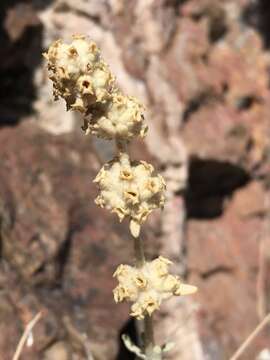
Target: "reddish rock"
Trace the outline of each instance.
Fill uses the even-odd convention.
[[[10,38],[14,41],[18,40],[22,35],[27,28],[36,27],[34,26],[40,25],[40,21],[38,18],[36,13],[31,5],[27,4],[20,3],[15,6],[9,9],[8,9],[5,21],[4,22],[4,26]]]
[[[175,89],[180,100],[187,103],[193,99],[198,97],[204,92],[208,91],[212,80],[209,76],[209,70],[205,64],[204,57],[207,53],[209,46],[207,32],[207,22],[203,20],[195,22],[190,19],[182,18],[176,25],[174,37],[172,39],[170,48],[161,59],[163,66],[163,71],[168,81]],[[168,93],[166,96],[170,96]]]
[[[0,349],[3,358],[10,358],[23,328],[37,312],[43,311],[43,318],[38,324],[34,333],[35,343],[34,350],[25,352],[26,359],[35,359],[53,342],[65,338],[72,342],[72,335],[63,323],[63,318],[68,316],[69,321],[78,332],[87,334],[93,353],[100,359],[114,359],[118,350],[117,338],[128,317],[127,306],[115,305],[111,292],[115,284],[112,275],[118,263],[132,261],[133,245],[126,226],[118,224],[114,217],[96,206],[93,201],[97,191],[91,181],[100,167],[88,138],[78,134],[54,137],[38,129],[33,122],[26,121],[20,127],[3,129],[0,133],[1,151],[1,167],[0,171],[1,187],[2,260],[6,265],[0,268],[0,280],[6,292],[0,296],[1,323],[10,324],[3,333]],[[81,348],[79,353],[84,354]]]
[[[24,116],[32,111],[32,102],[35,98],[36,92],[33,79],[36,68],[41,63],[42,55],[42,25],[36,10],[32,4],[28,4],[23,0],[15,1],[1,1],[1,8],[0,18],[1,28],[1,41],[2,45],[0,51],[1,60],[0,67],[0,77],[1,81],[0,92],[1,103],[0,107],[1,111],[0,128],[4,124],[15,124]]]
[[[221,216],[210,221],[204,220],[189,220],[187,230],[188,264],[190,275],[190,281],[197,284],[200,290],[196,298],[200,304],[199,317],[202,340],[206,351],[213,354],[215,346],[218,350],[215,359],[229,358],[233,351],[237,349],[239,345],[250,333],[255,327],[259,320],[257,312],[257,299],[256,295],[259,264],[259,235],[263,228],[262,214],[266,211],[264,201],[264,190],[260,182],[253,182],[236,192],[227,204]],[[244,358],[249,359],[254,359],[257,351],[267,345],[268,339],[267,334],[262,333],[252,345]]]

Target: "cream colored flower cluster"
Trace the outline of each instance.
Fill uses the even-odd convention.
[[[161,256],[160,256],[151,262],[147,262],[140,268],[132,267],[128,265],[119,265],[113,276],[117,277],[119,284],[113,291],[115,301],[120,302],[124,300],[135,302],[131,307],[131,315],[139,319],[143,319],[146,314],[150,315],[161,306],[162,301],[174,295],[188,295],[197,292],[197,287],[181,283],[180,279],[176,276],[169,274],[168,267],[172,262]]]
[[[108,104],[91,109],[91,115],[86,117],[85,128],[86,133],[89,132],[101,138],[110,139],[117,137],[121,139],[129,140],[136,136],[144,137],[147,131],[147,127],[144,123],[144,118],[142,113],[144,109],[142,105],[136,98],[129,96],[125,96],[119,92],[114,92]]]
[[[44,55],[48,62],[48,68],[50,72],[50,78],[53,82],[54,92],[54,96],[56,100],[60,97],[64,98],[67,105],[67,109],[77,110],[84,114],[85,118],[84,130],[102,138],[109,139],[118,138],[129,140],[136,136],[144,137],[147,130],[145,123],[144,125],[143,106],[134,98],[123,95],[116,87],[115,82],[115,78],[111,73],[108,66],[101,58],[99,50],[94,42],[90,42],[83,36],[74,36],[71,44],[65,44],[61,40],[55,41]]]
[[[150,213],[156,208],[163,207],[164,203],[164,196],[165,182],[161,175],[155,175],[153,166],[143,161],[137,162],[131,162],[127,154],[122,153],[120,157],[104,165],[93,182],[99,183],[100,193],[95,200],[97,204],[110,210],[118,215],[120,222],[126,217],[131,218],[130,225],[131,232],[136,238],[139,234],[140,226],[147,218]]]
[[[70,45],[64,43],[60,40],[55,41],[50,47],[45,56],[48,61],[48,68],[51,72],[50,78],[53,82],[55,99],[61,97],[65,99],[68,107],[85,113],[89,107],[96,102],[104,102],[109,99],[114,88],[114,84],[115,80],[106,64],[101,60],[99,50],[94,42],[87,42],[83,36],[74,36]]]

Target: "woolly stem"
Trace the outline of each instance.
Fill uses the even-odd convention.
[[[155,346],[154,341],[153,323],[152,320],[151,316],[147,315],[146,315],[144,319],[144,350],[146,357],[147,360],[151,360],[155,359],[153,352],[154,346]]]
[[[141,268],[145,263],[145,257],[144,252],[143,243],[140,237],[135,238],[134,236],[134,244],[135,256],[136,266],[137,268]]]
[[[124,140],[117,139],[115,140],[116,148],[118,154],[125,153],[127,154],[128,153],[127,150],[127,142]]]
[[[162,360],[162,353],[158,354],[154,352],[155,343],[154,340],[154,334],[152,317],[148,315],[147,314],[144,318],[143,323],[143,338],[138,341],[143,343],[143,344],[145,359],[148,360]],[[143,243],[141,237],[140,237],[135,238],[134,236],[134,247],[135,253],[136,267],[138,268],[142,267],[145,263],[145,259]],[[138,335],[141,336],[141,334]]]

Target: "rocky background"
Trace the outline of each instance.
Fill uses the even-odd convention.
[[[145,143],[132,143],[131,150],[133,157],[153,161],[168,182],[167,205],[162,214],[154,214],[143,232],[149,258],[161,253],[177,262],[174,271],[200,288],[197,296],[185,299],[173,299],[164,306],[156,324],[157,339],[174,341],[176,345],[167,358],[173,360],[227,360],[270,309],[270,76],[270,2],[266,0],[122,0],[0,0],[1,52],[0,73],[0,251],[0,360],[11,360],[25,326],[37,312],[42,311],[42,318],[34,328],[33,345],[25,348],[21,359],[28,360],[95,360],[130,360],[134,357],[124,349],[120,339],[121,333],[127,333],[136,341],[136,325],[128,316],[128,306],[114,304],[111,292],[115,284],[111,275],[118,264],[133,259],[132,241],[125,225],[119,225],[115,217],[96,207],[93,200],[97,191],[91,181],[104,161],[111,157],[112,150],[104,144],[84,136],[80,129],[81,119],[73,113],[66,113],[63,102],[53,103],[50,84],[41,54],[53,40],[60,38],[68,40],[73,33],[84,33],[97,42],[124,92],[139,97],[148,107],[147,119],[150,129]],[[270,329],[265,328],[242,356],[243,360],[270,360]]]

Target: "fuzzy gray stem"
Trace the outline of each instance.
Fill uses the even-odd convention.
[[[148,315],[146,315],[144,319],[144,351],[147,358],[147,359],[151,360],[154,359],[153,356],[154,341],[153,326],[152,318]]]
[[[145,258],[143,245],[142,241],[140,237],[136,238],[134,238],[134,247],[135,253],[136,267],[139,268],[143,266],[145,262]]]
[[[154,352],[155,343],[154,340],[154,335],[152,317],[148,315],[146,315],[143,321],[143,337],[142,341],[144,350],[145,357],[146,355],[146,360],[162,360],[162,353],[158,354]],[[140,237],[136,238],[134,238],[134,247],[135,251],[136,267],[138,268],[142,267],[145,263],[145,257],[144,252],[143,243]]]
[[[127,153],[127,142],[124,140],[116,139],[115,142],[116,148],[116,152],[120,154],[123,153]]]

